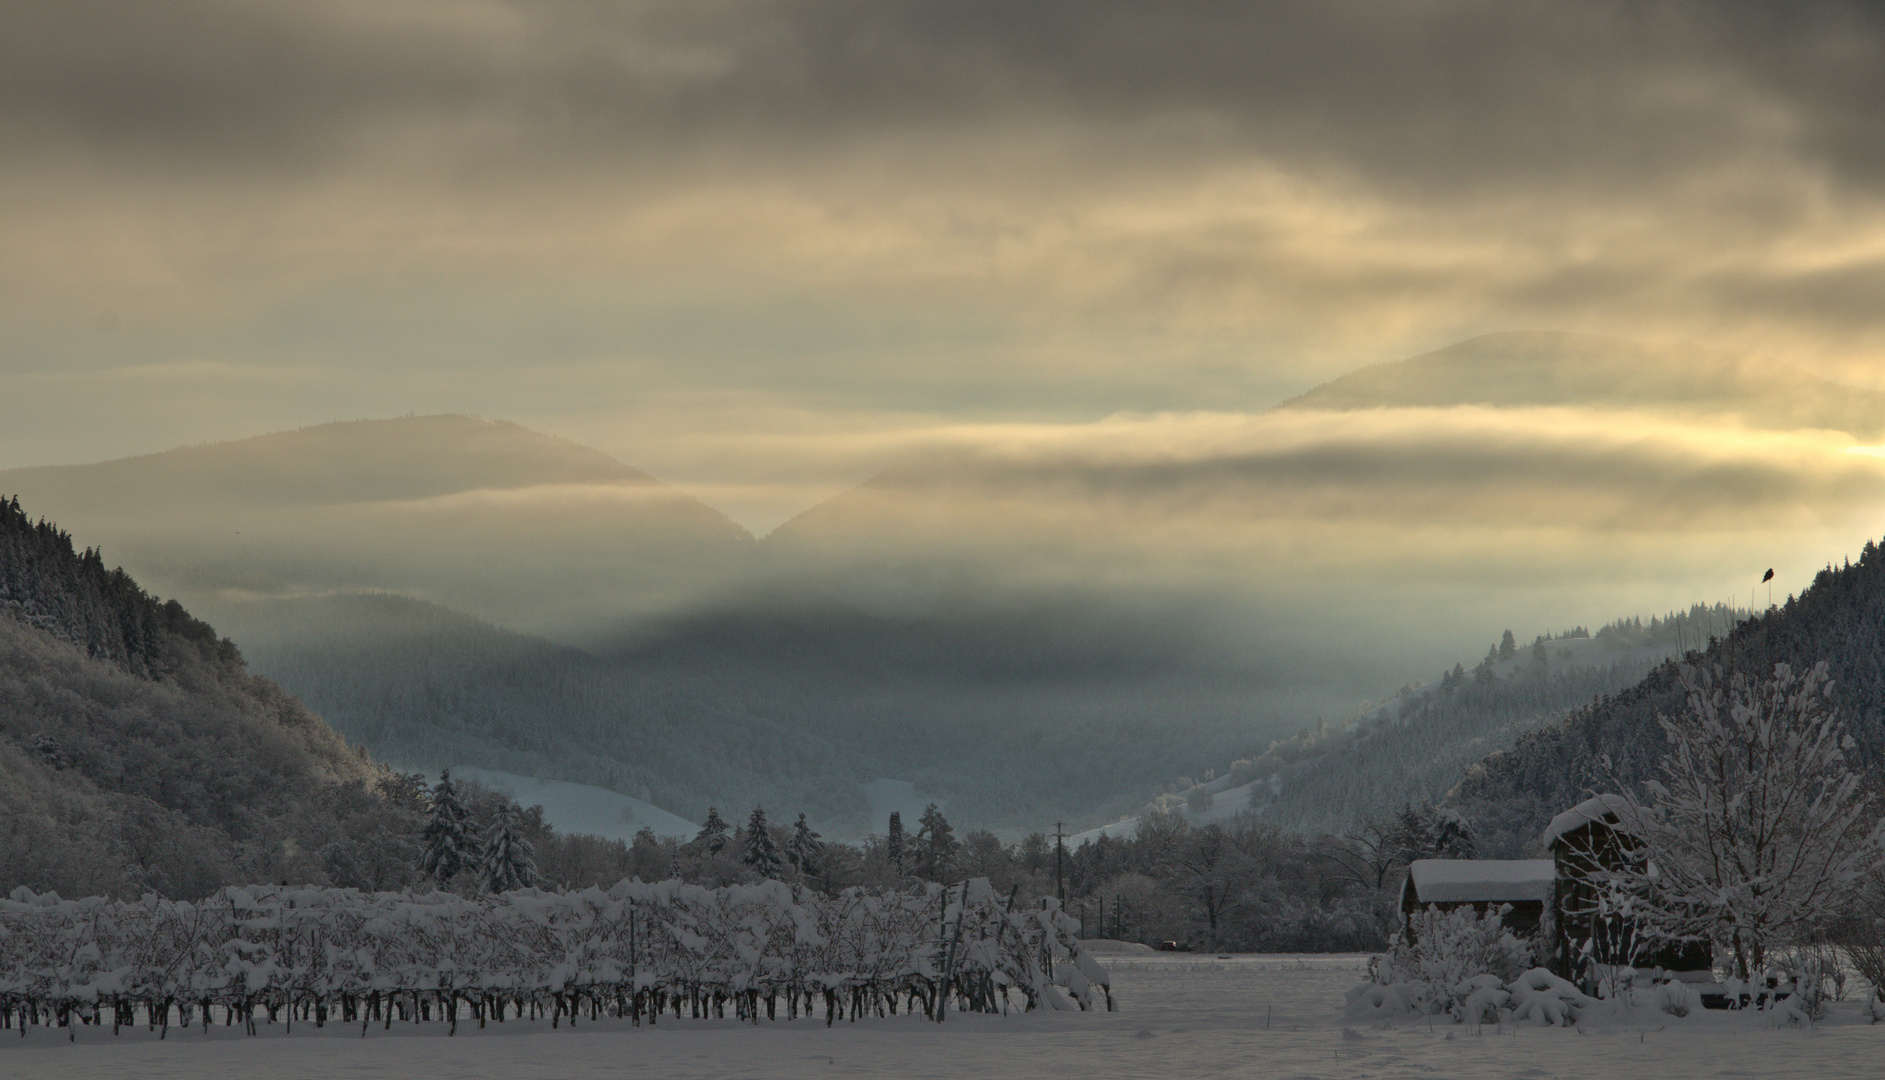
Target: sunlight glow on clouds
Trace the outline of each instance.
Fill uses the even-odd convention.
[[[1293,421],[1250,418],[1326,377],[1496,329],[1555,328],[1708,344],[1777,357],[1866,385],[1885,385],[1885,118],[1885,26],[1862,5],[1501,5],[992,3],[885,5],[860,0],[362,3],[207,0],[154,7],[77,0],[10,11],[0,45],[1,465],[86,460],[339,418],[453,411],[511,418],[594,445],[711,499],[759,532],[883,469],[947,449],[1057,445],[1099,459],[1161,445],[1181,458],[1214,439],[1285,480],[1281,504],[1305,530],[1352,512],[1360,496],[1305,486],[1306,469],[1381,471],[1364,498],[1377,506],[1448,498],[1518,529],[1563,512],[1580,528],[1628,514],[1713,520],[1737,497],[1768,499],[1788,483],[1821,516],[1870,489],[1845,454],[1711,428],[1698,434],[1570,416],[1412,418],[1369,433],[1332,420],[1315,453],[1286,446]],[[1538,497],[1489,494],[1547,482],[1562,487],[1556,509]]]

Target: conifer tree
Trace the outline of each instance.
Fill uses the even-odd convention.
[[[692,846],[709,854],[718,854],[727,844],[730,828],[717,812],[717,808],[710,806],[706,818],[700,831],[692,842]]]
[[[486,832],[483,856],[479,869],[479,887],[481,892],[493,894],[539,885],[542,879],[534,862],[534,849],[523,835],[514,803],[506,802],[501,806]]]
[[[1508,629],[1504,631],[1502,639],[1498,646],[1497,657],[1501,660],[1512,659],[1516,654],[1516,640],[1511,630]]]
[[[479,846],[467,827],[469,812],[459,799],[446,769],[431,794],[430,818],[423,834],[425,842],[421,863],[421,870],[443,887],[460,873],[477,867],[480,857]]]
[[[778,846],[773,837],[763,808],[755,807],[749,818],[742,861],[766,878],[775,879],[779,877],[784,861]]]
[[[931,880],[944,881],[952,872],[957,845],[952,828],[936,804],[931,803],[926,808],[919,824],[917,852],[920,873]]]
[[[906,839],[899,811],[892,811],[889,816],[885,841],[885,853],[886,859],[894,871],[900,875],[904,872],[906,853]]]
[[[806,876],[815,876],[819,873],[818,865],[823,849],[819,834],[811,829],[805,813],[801,812],[798,817],[786,846],[786,857],[799,873]]]

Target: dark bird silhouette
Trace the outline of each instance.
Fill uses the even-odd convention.
[[[1761,580],[1763,584],[1772,580],[1774,576],[1774,569],[1769,568]]]

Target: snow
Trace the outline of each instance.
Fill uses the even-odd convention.
[[[1422,859],[1409,864],[1409,880],[1420,903],[1546,901],[1555,878],[1555,863],[1551,860],[1472,860]]]
[[[1665,1080],[1729,1076],[1875,1079],[1885,1048],[1885,1025],[1872,1026],[1859,1001],[1838,1003],[1817,1027],[1782,1026],[1775,1013],[1698,1011],[1681,1020],[1648,1006],[1631,1010],[1605,1002],[1585,1009],[1577,1027],[1531,1023],[1476,1026],[1422,1018],[1377,1025],[1344,1018],[1344,994],[1364,979],[1364,957],[1245,957],[1222,962],[1206,958],[1106,959],[1121,1012],[1039,1013],[1010,1017],[953,1015],[940,1025],[905,1016],[847,1024],[666,1020],[653,1028],[584,1021],[552,1031],[549,1022],[513,1021],[481,1031],[464,1024],[453,1038],[438,1024],[375,1026],[362,1039],[358,1027],[263,1026],[253,1039],[226,1028],[172,1030],[164,1041],[138,1027],[114,1037],[109,1026],[77,1028],[75,1046],[58,1030],[0,1031],[0,1080],[220,1080],[450,1078],[461,1080],[648,1078],[827,1080],[886,1077],[990,1078],[1287,1076],[1341,1078],[1423,1076],[1460,1080],[1653,1075]]]
[[[1615,794],[1600,794],[1584,801],[1554,817],[1547,826],[1543,838],[1547,846],[1560,837],[1588,823],[1605,821],[1608,815],[1620,820],[1629,804],[1623,797]]]
[[[49,1024],[68,1027],[99,1011],[121,1023],[189,1026],[193,1007],[207,1025],[216,1006],[229,1022],[252,1028],[259,1003],[270,1017],[289,998],[308,1016],[392,1026],[398,1007],[425,1011],[454,1028],[467,1008],[475,1021],[504,1004],[604,1016],[649,1016],[667,1006],[752,1018],[761,1006],[771,1015],[783,997],[788,1017],[823,1002],[823,1015],[835,1021],[869,1006],[896,1012],[896,999],[963,1002],[980,1014],[1031,1008],[1110,1008],[1109,978],[1072,937],[1078,925],[1051,900],[1014,908],[982,877],[946,889],[936,885],[899,892],[822,894],[771,881],[710,889],[677,881],[630,882],[566,893],[523,890],[485,897],[263,886],[224,890],[199,901],[63,899],[20,888],[0,902],[0,1022],[21,1007]]]
[[[1084,951],[1097,955],[1114,956],[1155,956],[1158,952],[1151,947],[1142,943],[1110,939],[1083,939],[1081,945]]]
[[[642,800],[600,787],[563,781],[542,779],[501,771],[464,766],[452,766],[452,775],[472,780],[484,786],[510,795],[521,807],[542,806],[545,819],[560,833],[582,833],[629,842],[641,827],[649,827],[659,836],[675,836],[690,840],[699,830],[700,826]]]

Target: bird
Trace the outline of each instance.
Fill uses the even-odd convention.
[[[1772,580],[1775,572],[1772,568],[1768,568],[1761,580],[1763,584]]]

